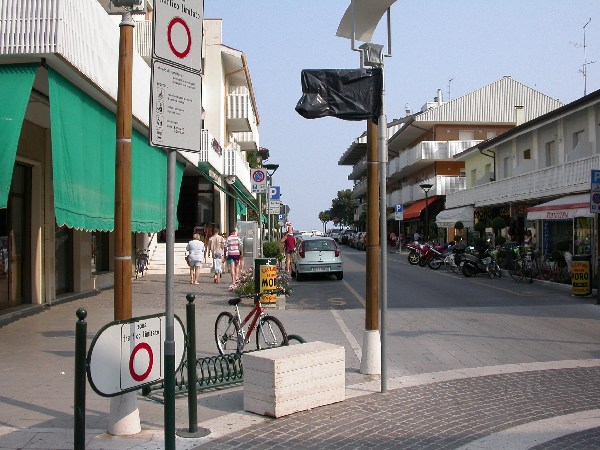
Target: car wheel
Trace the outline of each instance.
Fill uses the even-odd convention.
[[[342,280],[343,278],[343,272],[337,272],[335,275],[337,279],[338,280]]]

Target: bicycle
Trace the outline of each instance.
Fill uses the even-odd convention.
[[[260,300],[260,295],[250,294],[229,299],[227,304],[235,306],[235,315],[227,311],[220,312],[215,323],[215,339],[218,351],[222,355],[236,353],[241,354],[249,341],[252,333],[256,327],[256,350],[271,348],[289,344],[288,336],[281,322],[275,317],[266,314]],[[242,322],[238,305],[243,298],[255,298],[253,307]],[[262,292],[262,294],[282,293],[278,290]]]
[[[144,276],[147,271],[148,267],[149,257],[148,250],[136,250],[135,275],[136,280],[139,276]]]
[[[520,247],[514,247],[514,258],[509,267],[509,274],[515,281],[520,282],[522,279],[527,278],[529,283],[532,283],[533,279],[537,277],[539,273],[539,270],[537,262],[537,255],[539,251],[535,250],[523,253]]]

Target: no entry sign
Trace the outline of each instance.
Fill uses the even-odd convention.
[[[201,58],[203,23],[203,0],[155,0],[153,16],[154,29],[153,36],[153,57],[172,62],[196,71],[201,71]]]
[[[109,397],[139,389],[144,386],[154,384],[163,380],[163,343],[165,336],[165,313],[155,315],[139,317],[128,320],[111,322],[102,328],[93,339],[88,355],[88,381],[95,392],[102,396]],[[176,361],[180,365],[184,355],[185,341],[183,325],[176,315],[175,326]]]

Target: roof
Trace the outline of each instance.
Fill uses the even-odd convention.
[[[260,121],[250,74],[245,55],[242,51],[233,48],[220,43],[221,49],[221,57],[226,71],[225,76],[230,77],[230,81],[234,81],[234,85],[240,85],[245,86],[248,88],[256,120],[256,124],[260,126]]]
[[[515,106],[524,106],[525,121],[529,121],[562,106],[561,102],[523,84],[509,77],[505,76],[499,80],[472,92],[441,105],[413,115],[413,120],[389,138],[389,146],[394,155],[409,145],[416,139],[439,124],[487,124],[514,125],[516,121]]]

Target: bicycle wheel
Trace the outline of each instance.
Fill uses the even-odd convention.
[[[256,333],[256,343],[257,349],[264,349],[282,346],[283,345],[288,345],[288,336],[281,322],[276,317],[270,316],[266,316],[260,320],[257,326]]]
[[[137,280],[139,273],[140,275],[141,269],[141,260],[137,260],[136,262],[135,273],[135,277]]]
[[[502,274],[502,272],[499,265],[496,261],[493,261],[490,269],[494,276],[500,278]]]
[[[522,279],[524,274],[522,261],[518,260],[515,260],[511,262],[509,269],[509,274],[514,280],[518,282]]]
[[[215,339],[218,351],[222,355],[236,353],[241,353],[242,348],[243,348],[241,340],[240,330],[238,322],[230,312],[223,312],[218,315],[215,324]]]

